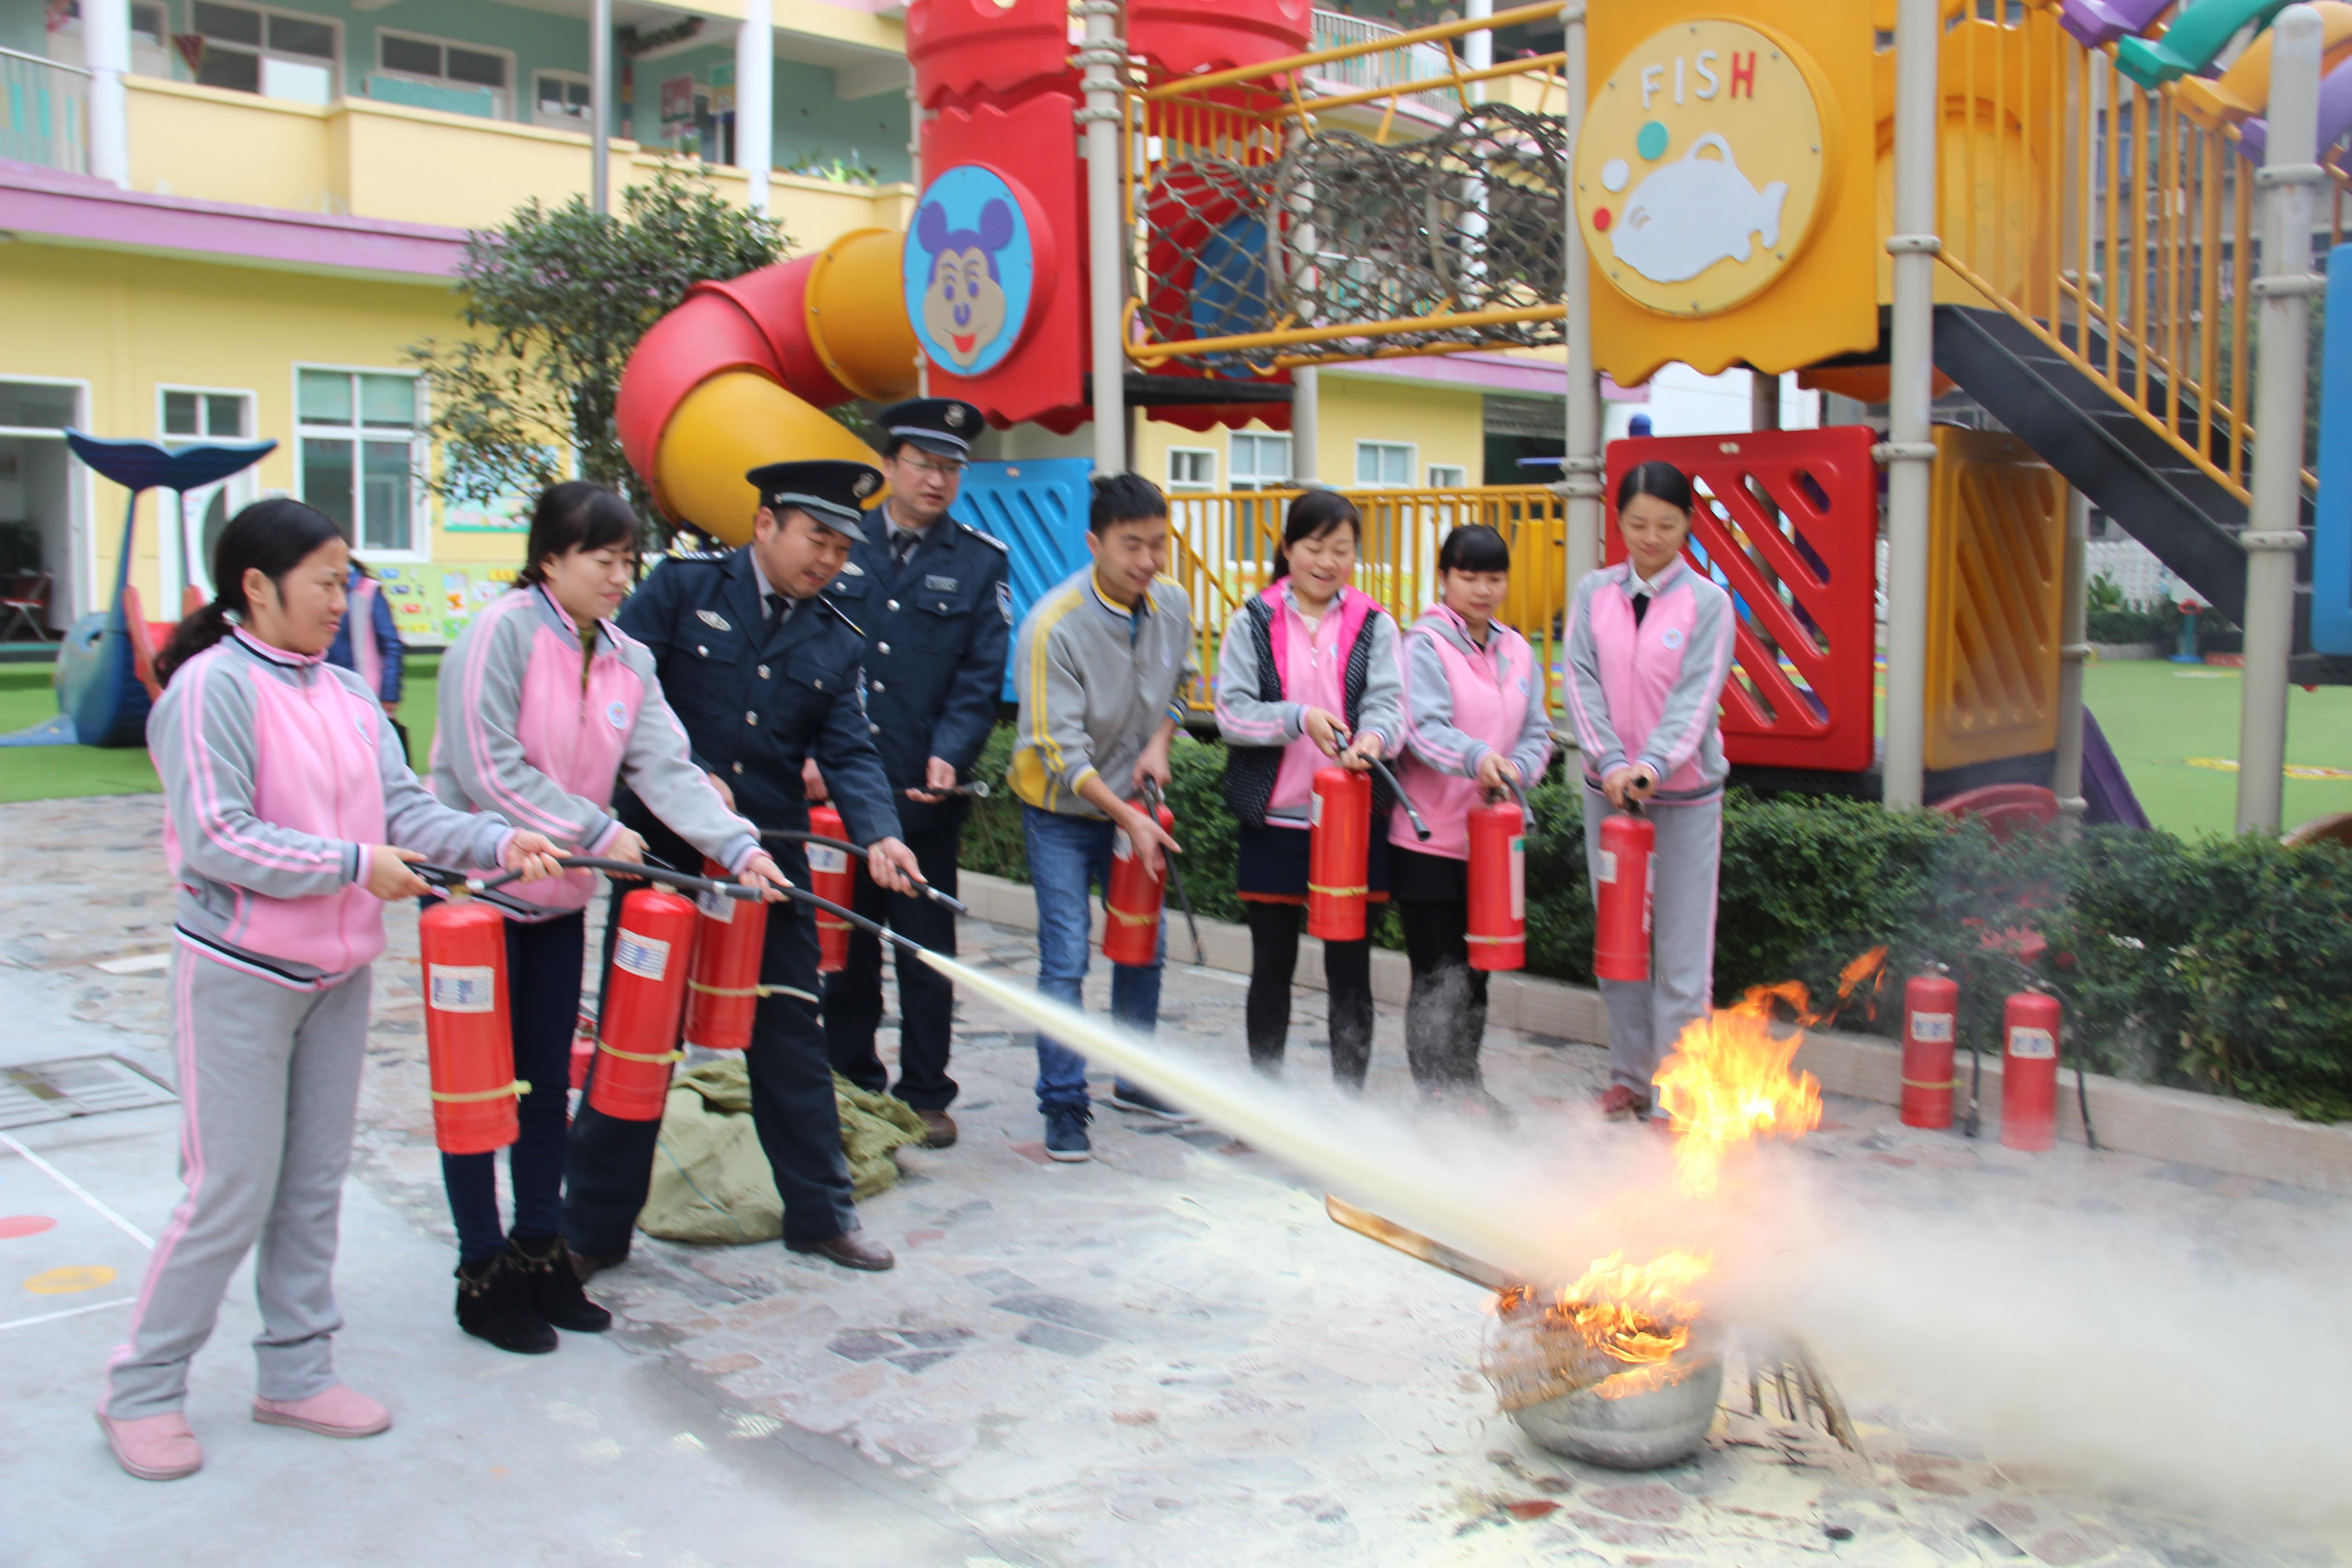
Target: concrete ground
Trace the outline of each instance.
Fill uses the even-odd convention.
[[[0,1159],[0,1563],[465,1563],[1224,1564],[2034,1563],[2172,1568],[2352,1562],[2322,1480],[2276,1503],[2237,1487],[2238,1463],[2269,1430],[2227,1404],[2247,1384],[2272,1398],[2285,1473],[2339,1455],[2352,1201],[2071,1147],[2034,1158],[1900,1128],[1886,1109],[1838,1100],[1796,1160],[1811,1205],[1855,1238],[1842,1251],[1811,1241],[1821,1280],[1877,1258],[1892,1305],[1855,1289],[1801,1320],[1862,1427],[1866,1460],[1734,1414],[1690,1462],[1629,1476],[1553,1458],[1517,1432],[1478,1374],[1481,1293],[1330,1226],[1318,1183],[1207,1130],[1167,1131],[1099,1110],[1093,1164],[1046,1163],[1028,1087],[1034,1058],[1011,1021],[968,1003],[958,1041],[960,1146],[902,1155],[906,1179],[863,1211],[900,1267],[857,1276],[765,1246],[706,1249],[648,1240],[596,1287],[621,1321],[545,1358],[509,1358],[457,1333],[449,1319],[451,1246],[425,1102],[413,918],[398,913],[384,962],[343,1231],[341,1370],[395,1410],[390,1435],[348,1445],[247,1422],[250,1288],[242,1277],[195,1373],[189,1415],[208,1448],[205,1470],[179,1484],[137,1483],[113,1468],[89,1414],[101,1365],[176,1190],[171,1105],[15,1128]],[[0,1067],[110,1053],[165,1078],[162,976],[91,966],[164,948],[170,913],[152,797],[0,805],[14,875],[0,889]],[[2184,1342],[2179,1316],[2085,1325],[2099,1279],[2047,1280],[1997,1247],[1936,1258],[1906,1239],[1979,1213],[2064,1253],[2114,1246],[2151,1293],[2240,1309]],[[1507,1144],[1655,1142],[1643,1129],[1594,1129],[1578,1110],[1602,1079],[1598,1051],[1496,1030],[1488,1039],[1489,1084],[1524,1116]],[[1242,1059],[1240,978],[1171,967],[1162,1038],[1210,1061]],[[1409,1106],[1399,1019],[1381,1017],[1368,1100]],[[1017,973],[1034,967],[1030,937],[968,921],[965,956]],[[1292,1076],[1319,1075],[1320,996],[1298,993]],[[2083,1419],[2095,1393],[2119,1419]]]

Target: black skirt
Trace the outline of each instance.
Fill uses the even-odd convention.
[[[1278,826],[1258,827],[1236,826],[1236,875],[1238,894],[1244,901],[1304,903],[1307,895],[1310,830]],[[1372,837],[1368,854],[1367,880],[1370,901],[1382,902],[1389,897],[1389,847],[1383,833]]]
[[[1466,860],[1390,845],[1391,860],[1391,889],[1398,902],[1435,903],[1466,903]]]

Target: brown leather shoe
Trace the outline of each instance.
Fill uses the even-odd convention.
[[[1612,1084],[1599,1099],[1599,1109],[1605,1119],[1622,1120],[1628,1117],[1647,1117],[1650,1110],[1649,1100],[1625,1085]]]
[[[959,1138],[959,1129],[951,1116],[944,1110],[917,1108],[916,1113],[928,1130],[920,1146],[929,1149],[946,1149],[955,1145]]]
[[[808,1243],[787,1241],[788,1250],[821,1256],[845,1268],[866,1271],[886,1271],[895,1268],[895,1257],[887,1248],[865,1237],[862,1232],[855,1231]]]

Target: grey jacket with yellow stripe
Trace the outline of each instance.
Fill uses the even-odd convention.
[[[1022,800],[1045,811],[1098,818],[1102,814],[1076,795],[1086,777],[1098,774],[1116,793],[1128,794],[1133,766],[1164,718],[1182,719],[1184,697],[1198,673],[1189,598],[1174,580],[1160,576],[1132,613],[1102,595],[1089,565],[1044,595],[1033,605],[1018,629],[1012,665],[1020,710],[1009,782]]]

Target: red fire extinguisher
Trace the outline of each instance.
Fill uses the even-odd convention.
[[[1655,825],[1636,811],[1609,815],[1601,825],[1593,971],[1598,978],[1615,981],[1643,982],[1650,978],[1652,935],[1652,871],[1655,847]]]
[[[1330,765],[1314,773],[1309,824],[1309,863],[1307,907],[1307,934],[1320,940],[1344,942],[1362,941],[1367,928],[1368,868],[1371,818],[1371,786],[1369,773]]]
[[[847,852],[836,847],[811,843],[806,850],[813,893],[845,908],[853,906],[856,878]],[[846,920],[818,910],[815,917],[820,944],[819,974],[834,973],[845,968],[851,928]],[[848,835],[841,815],[830,805],[819,805],[809,808],[809,831],[814,835],[845,840]]]
[[[600,1012],[599,1056],[589,1090],[589,1103],[601,1113],[624,1121],[656,1121],[662,1116],[673,1063],[682,1056],[677,1047],[697,915],[694,903],[674,892],[646,888],[630,893],[622,900],[619,927]]]
[[[2054,997],[2040,992],[2018,992],[2005,1000],[2001,1131],[2003,1147],[2030,1152],[2048,1151],[2054,1145],[2058,1071],[2058,1040],[2062,1019],[2060,1005]]]
[[[1525,963],[1525,812],[1516,801],[1507,799],[1475,807],[1468,813],[1466,883],[1468,963],[1472,969],[1494,972],[1519,970]]]
[[[1144,859],[1125,832],[1120,830],[1114,842],[1114,856],[1106,901],[1106,925],[1102,946],[1103,957],[1114,963],[1133,966],[1150,965],[1157,956],[1159,931],[1165,891],[1165,868],[1147,869]],[[1156,817],[1163,830],[1172,833],[1174,816],[1163,805],[1156,809]]]
[[[505,919],[495,910],[467,897],[437,901],[419,917],[419,948],[424,974],[430,1091],[437,1147],[446,1154],[488,1153],[513,1142],[519,1135],[518,1099],[530,1086],[516,1080],[506,964]]]
[[[1945,974],[1916,974],[1906,983],[1900,1115],[1903,1125],[1928,1129],[1948,1129],[1953,1118],[1956,1026],[1959,992],[1958,984]]]
[[[758,1001],[768,910],[765,902],[738,900],[719,893],[707,892],[699,897],[684,1030],[685,1044],[714,1050],[740,1050],[749,1047]],[[703,874],[715,879],[725,879],[725,868],[706,859]]]

